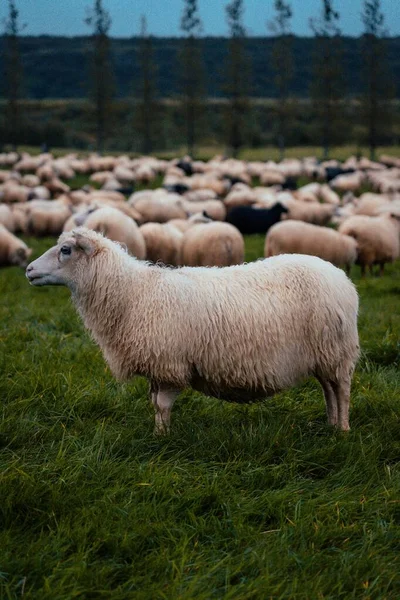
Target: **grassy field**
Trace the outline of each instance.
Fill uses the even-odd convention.
[[[265,146],[258,148],[244,148],[240,151],[238,159],[247,160],[260,160],[265,161],[270,160],[279,161],[279,151],[277,147],[273,146]],[[346,145],[331,148],[330,157],[338,160],[345,161],[350,155],[355,155],[359,152],[364,156],[369,156],[369,151],[367,147],[361,147],[354,145]],[[289,147],[286,152],[286,158],[304,158],[310,156],[315,156],[322,160],[323,158],[323,151],[321,146],[298,146],[296,147]],[[219,154],[223,155],[226,151],[226,147],[216,145],[214,146],[200,146],[196,148],[195,154],[195,158],[204,160],[208,160]],[[155,156],[169,160],[180,156],[184,156],[187,152],[186,146],[183,146],[169,151],[156,151],[152,153]],[[381,154],[385,154],[400,157],[400,145],[394,146],[384,146],[377,148],[376,155],[378,159]],[[84,156],[90,153],[74,149],[58,148],[52,148],[51,151],[56,156],[62,156],[69,152],[76,152],[80,155]],[[35,155],[40,152],[40,148],[31,146],[20,146],[19,151],[25,151]],[[120,155],[122,152],[110,152],[111,155]],[[131,156],[138,156],[140,154],[126,153]]]
[[[115,383],[95,345],[90,341],[75,313],[65,288],[30,288],[21,269],[0,269],[1,400],[0,457],[0,598],[76,599],[80,598],[187,600],[194,599],[395,599],[400,597],[400,262],[395,263],[382,278],[360,280],[358,268],[353,273],[361,296],[360,328],[362,355],[354,378],[350,434],[338,434],[327,427],[321,390],[313,380],[257,406],[234,406],[187,391],[175,405],[171,434],[164,438],[153,437],[153,413],[147,398],[148,384],[141,378],[125,385]],[[262,255],[263,239],[257,236],[246,240],[248,261]],[[30,240],[35,257],[54,243],[52,239]]]

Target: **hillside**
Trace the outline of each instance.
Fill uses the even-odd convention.
[[[25,76],[25,96],[30,99],[67,98],[80,98],[86,96],[88,88],[88,78],[90,59],[90,37],[53,37],[49,36],[31,37],[21,37],[21,50]],[[136,38],[112,40],[112,56],[115,72],[116,95],[121,98],[134,95],[139,75],[138,50],[140,40]],[[171,97],[179,93],[179,66],[177,55],[183,41],[178,38],[153,38],[155,60],[157,67],[157,89],[160,97]],[[275,98],[276,93],[271,65],[271,55],[274,38],[247,38],[247,51],[252,63],[252,83],[251,96]],[[205,38],[201,40],[207,77],[206,82],[207,96],[212,97],[220,97],[223,83],[224,62],[227,51],[227,38]],[[293,42],[295,64],[293,81],[291,87],[291,95],[299,97],[307,97],[312,75],[312,58],[315,51],[315,39],[294,37]],[[362,38],[343,38],[344,48],[343,66],[349,95],[358,95],[361,91],[361,62]],[[397,83],[397,95],[400,96],[400,37],[387,39],[388,57],[393,78]],[[0,56],[4,50],[4,39],[0,37]]]

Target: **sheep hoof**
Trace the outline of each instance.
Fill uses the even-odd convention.
[[[165,436],[169,434],[170,432],[170,428],[164,425],[156,425],[153,432],[155,436]]]

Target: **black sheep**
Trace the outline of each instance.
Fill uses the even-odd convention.
[[[227,215],[226,221],[233,225],[243,234],[266,233],[273,225],[281,220],[281,215],[288,212],[287,208],[279,202],[278,202],[269,209],[257,209],[247,206],[242,206],[234,207]]]
[[[339,175],[348,174],[355,172],[355,170],[351,168],[347,169],[344,169],[340,167],[327,167],[325,168],[326,178],[327,182],[329,182]]]
[[[184,159],[180,159],[177,163],[176,166],[182,170],[183,170],[186,176],[191,176],[193,173],[193,169],[192,165],[189,161]]]
[[[182,183],[177,183],[175,184],[169,184],[163,185],[163,188],[167,190],[168,192],[172,193],[176,193],[181,195],[188,191],[189,187],[186,185]]]

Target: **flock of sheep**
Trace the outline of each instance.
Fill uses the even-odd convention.
[[[265,256],[287,253],[299,253],[317,256],[349,270],[353,263],[360,264],[363,272],[377,264],[383,273],[385,264],[399,257],[400,209],[400,159],[384,156],[378,162],[352,157],[345,162],[287,159],[280,163],[236,160],[217,157],[207,162],[192,160],[188,157],[169,161],[148,157],[132,159],[127,156],[112,156],[81,158],[74,154],[55,159],[50,153],[33,156],[28,154],[0,153],[0,263],[26,266],[31,250],[13,234],[21,233],[36,236],[55,236],[80,226],[99,232],[125,246],[129,253],[139,258],[174,266],[225,266],[242,263],[244,259],[243,233],[266,233]],[[80,189],[71,189],[66,182],[77,175],[86,175],[91,182]],[[162,187],[133,192],[136,183],[151,187],[155,179],[162,177]],[[307,177],[311,182],[297,189],[296,180]],[[364,187],[374,191],[361,193]]]

